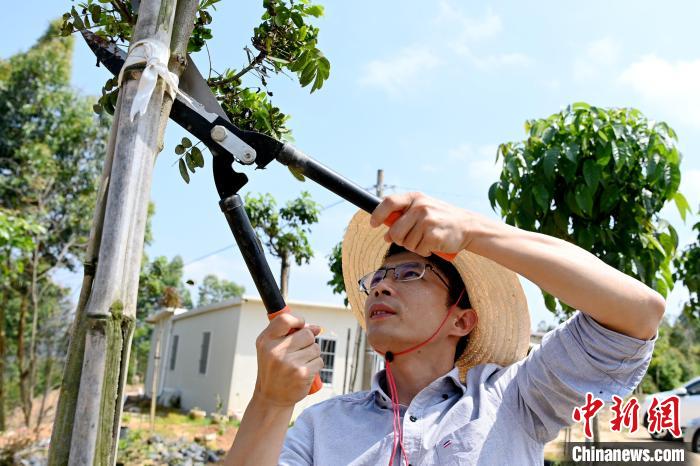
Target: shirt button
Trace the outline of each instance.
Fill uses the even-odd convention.
[[[442,398],[445,400],[447,400],[449,397],[449,395],[447,394],[442,394]]]
[[[417,421],[417,417],[416,417],[412,415],[409,418],[411,422],[415,422]]]

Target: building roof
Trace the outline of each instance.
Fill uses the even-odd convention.
[[[184,319],[211,312],[240,305],[244,302],[249,302],[262,303],[262,299],[258,296],[252,295],[246,295],[230,299],[215,303],[208,304],[191,310],[176,308],[178,309],[170,308],[159,309],[145,320],[149,323],[156,323],[161,320],[168,317],[173,317],[173,321]],[[288,300],[287,303],[293,309],[295,306],[309,308],[329,309],[329,308],[344,312],[349,310],[348,307],[336,305],[337,304],[318,303],[302,301],[292,301]]]

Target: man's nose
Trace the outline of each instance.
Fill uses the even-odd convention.
[[[384,295],[389,296],[393,293],[392,283],[394,282],[394,278],[393,274],[388,273],[373,289],[374,296],[379,298],[380,294]]]

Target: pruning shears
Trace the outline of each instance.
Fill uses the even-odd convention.
[[[247,215],[239,191],[248,181],[247,174],[234,170],[234,163],[245,165],[255,164],[258,169],[263,169],[274,160],[302,174],[360,208],[371,214],[379,204],[381,199],[308,156],[293,146],[261,133],[241,129],[232,123],[192,60],[188,60],[188,64],[180,79],[178,92],[170,113],[170,118],[201,141],[213,155],[213,171],[216,188],[220,198],[219,205],[225,216],[263,302],[270,320],[282,313],[290,311],[276,283],[258,239]],[[82,31],[83,37],[98,59],[113,75],[118,76],[128,55],[113,43],[89,31]],[[316,393],[323,385],[317,374],[309,393]],[[401,212],[393,212],[386,223],[389,227],[401,216]],[[435,253],[450,261],[456,255],[452,254]]]

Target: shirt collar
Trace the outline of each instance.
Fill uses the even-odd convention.
[[[437,378],[421,391],[416,397],[427,391],[433,392],[440,397],[440,402],[443,398],[442,395],[447,394],[450,396],[457,393],[463,396],[466,392],[466,388],[459,378],[459,369],[455,367],[445,374]],[[370,394],[374,395],[375,402],[382,408],[391,408],[391,399],[382,388],[386,378],[386,370],[384,369],[379,371],[373,376],[370,390]]]

